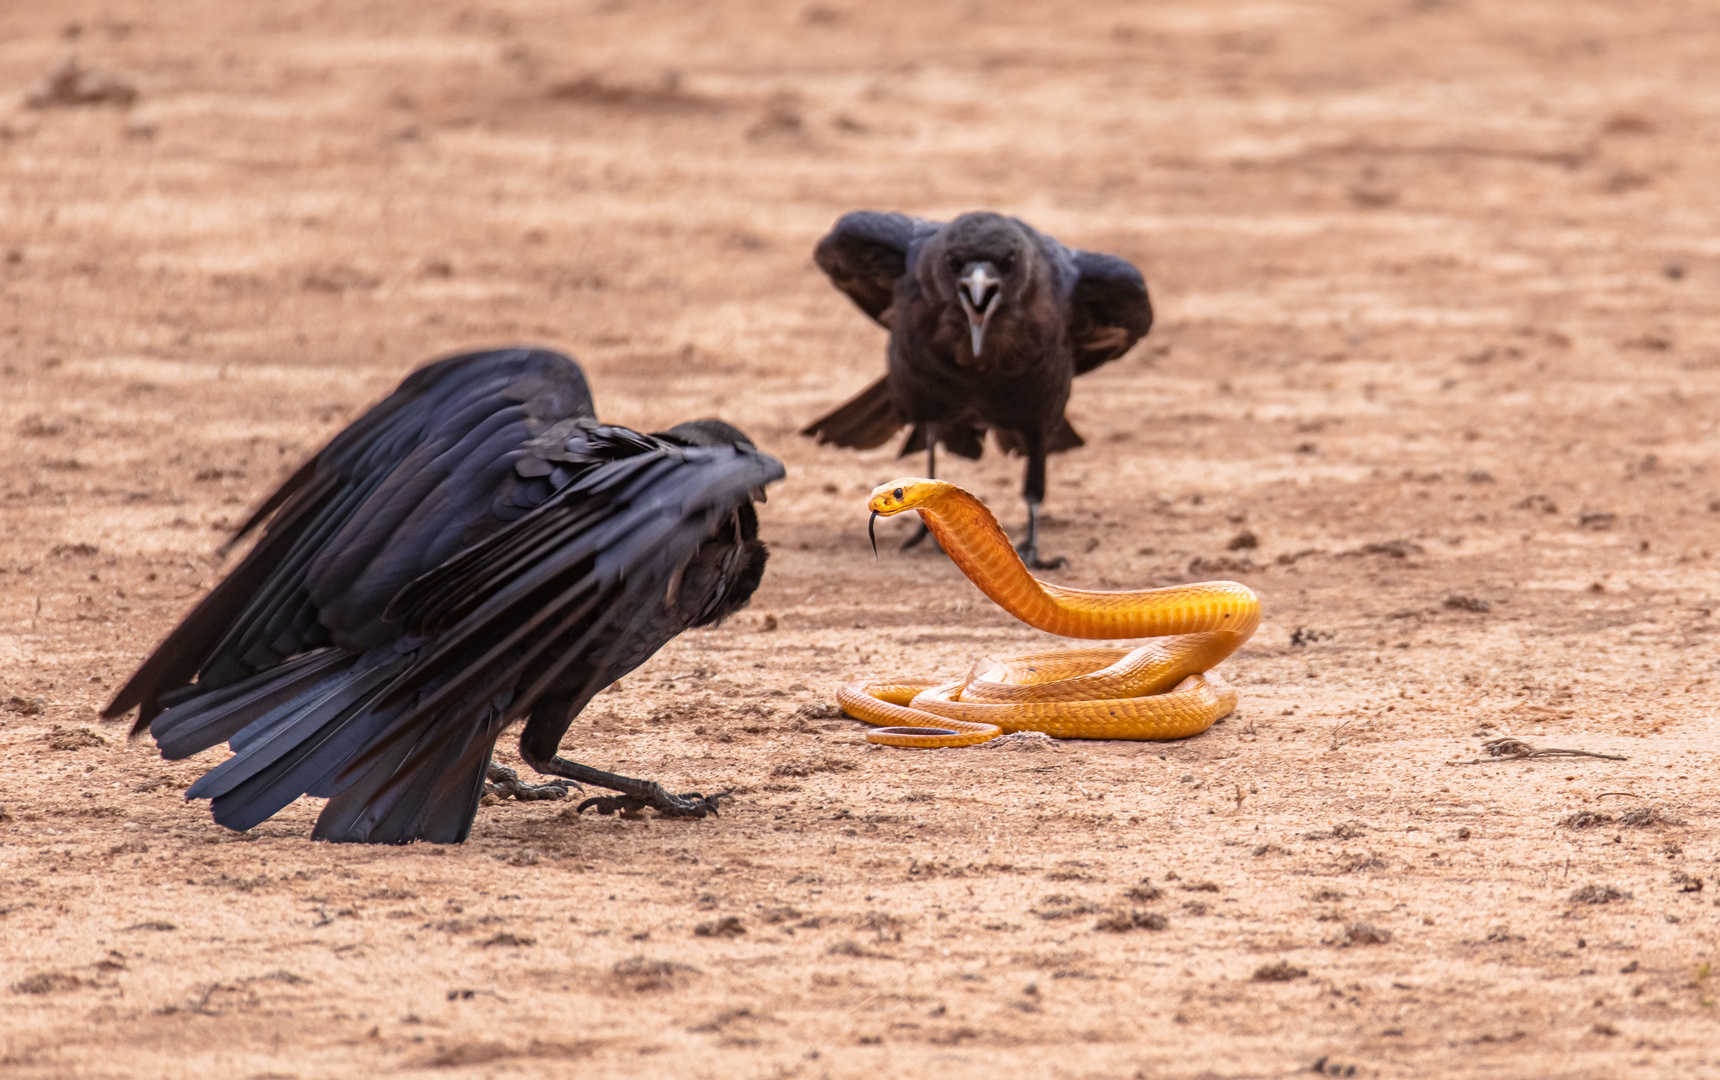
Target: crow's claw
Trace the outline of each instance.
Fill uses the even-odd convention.
[[[575,810],[582,815],[589,808],[602,815],[620,814],[624,817],[636,817],[647,808],[653,808],[666,817],[683,817],[700,818],[719,815],[719,801],[732,793],[726,791],[707,796],[696,792],[673,796],[657,786],[648,799],[626,794],[596,797],[585,800]]]
[[[703,810],[713,816],[720,816],[719,809],[719,801],[724,798],[731,797],[732,792],[728,791],[714,793],[709,796],[704,796],[697,793],[691,793],[685,797],[695,800],[702,805]],[[699,816],[703,816],[702,812]]]
[[[1068,566],[1068,559],[1060,556],[1050,560],[1042,559],[1038,554],[1036,544],[1030,543],[1024,543],[1016,549],[1024,564],[1030,569],[1047,570],[1060,569]]]
[[[485,793],[503,799],[512,798],[519,801],[558,800],[567,797],[570,787],[579,788],[577,784],[567,780],[558,778],[541,785],[535,785],[525,782],[511,769],[491,763],[486,772]]]

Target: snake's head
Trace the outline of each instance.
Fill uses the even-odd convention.
[[[918,508],[952,486],[936,480],[910,477],[898,479],[875,489],[869,499],[868,507],[871,511],[868,528],[875,559],[877,552],[875,523],[878,516],[893,516],[902,512]]]
[[[910,477],[895,480],[876,488],[869,497],[868,506],[874,516],[893,516],[905,511],[917,509],[949,488],[949,484],[936,480]]]

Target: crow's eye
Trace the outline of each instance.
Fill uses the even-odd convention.
[[[1005,256],[997,261],[997,266],[1000,272],[1006,274],[1012,270],[1014,263],[1013,257],[1009,256]]]
[[[896,488],[893,492],[894,499],[901,500],[904,498],[904,488]]]
[[[953,254],[947,257],[947,264],[952,273],[958,273],[962,267],[963,263],[960,257]]]

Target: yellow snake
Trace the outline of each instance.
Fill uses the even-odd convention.
[[[987,506],[955,484],[906,477],[876,488],[868,503],[874,518],[916,510],[944,551],[983,593],[1016,618],[1038,629],[1067,637],[1096,639],[1159,638],[1143,647],[1048,650],[978,661],[966,679],[940,684],[904,681],[850,682],[838,689],[837,702],[847,715],[879,727],[867,735],[868,741],[900,747],[929,748],[974,745],[1008,732],[1035,731],[1062,738],[1162,740],[1194,736],[1236,708],[1236,691],[1208,671],[1247,641],[1259,624],[1258,597],[1243,584],[1221,581],[1133,591],[1107,592],[1064,588],[1031,577]]]

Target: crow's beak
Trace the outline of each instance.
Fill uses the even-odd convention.
[[[753,501],[759,503],[766,503],[768,500],[768,494],[765,486],[761,485],[754,488],[749,491],[749,498]]]
[[[875,526],[876,520],[879,515],[877,511],[873,511],[870,517],[868,527],[868,531],[875,560],[877,559],[877,547],[875,531]]]
[[[973,353],[975,357],[981,356],[984,336],[990,320],[1000,302],[1001,280],[997,275],[995,267],[991,262],[976,262],[965,265],[957,281],[958,298],[969,320]]]

